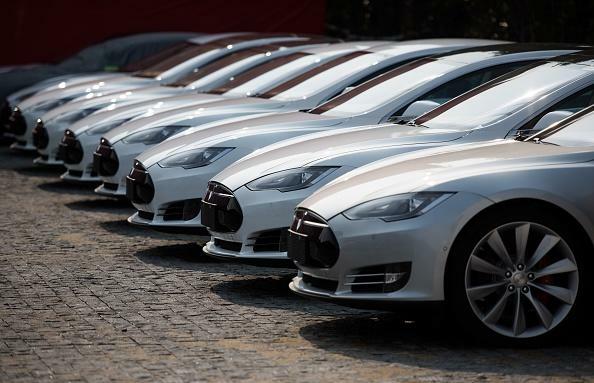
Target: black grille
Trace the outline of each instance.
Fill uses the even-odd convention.
[[[304,283],[312,287],[330,292],[336,292],[338,285],[338,281],[323,279],[314,277],[307,274],[303,274],[302,278]]]
[[[6,125],[6,131],[13,134],[18,135],[22,135],[26,133],[26,122],[20,110],[15,107],[11,113],[8,119],[8,123]]]
[[[288,232],[286,227],[282,229],[272,230],[259,233],[256,237],[251,239],[255,239],[253,247],[253,252],[267,252],[271,251],[276,252],[287,252],[287,238]]]
[[[71,130],[66,130],[62,139],[59,145],[58,158],[62,160],[67,164],[77,164],[81,162],[83,158],[83,149],[81,143],[75,138],[75,134]]]
[[[240,228],[243,217],[241,209],[232,191],[220,184],[212,182],[209,182],[206,194],[202,201],[201,216],[201,223],[207,228],[216,232],[235,232]]]
[[[116,154],[111,145],[106,139],[102,138],[99,145],[94,153],[94,157],[93,161],[94,171],[98,174],[102,176],[112,176],[116,174],[118,170],[119,165],[119,161]]]
[[[38,149],[44,149],[48,146],[49,142],[49,136],[47,131],[42,120],[38,119],[36,124],[32,132],[32,137],[34,146]]]
[[[240,242],[236,242],[223,240],[216,238],[215,237],[214,242],[215,246],[222,248],[222,249],[236,252],[240,252],[241,251],[242,243]]]
[[[126,178],[126,195],[129,200],[135,203],[139,203],[143,204],[150,203],[154,197],[155,189],[150,175],[139,161],[135,161],[132,169],[130,173]]]
[[[144,211],[140,210],[138,210],[138,216],[143,219],[152,221],[154,217],[154,213]]]
[[[166,207],[159,210],[159,215],[162,215],[164,221],[171,221],[180,220],[187,221],[196,218],[200,212],[201,204],[201,199],[189,199],[187,200],[178,201],[168,204]]]
[[[103,186],[104,189],[112,191],[117,191],[119,185],[115,183],[110,183],[104,182],[102,186]]]
[[[73,177],[80,178],[83,176],[83,171],[79,170],[73,170],[69,169],[68,171],[68,175]]]
[[[320,217],[310,211],[298,209],[295,213],[292,225],[289,230],[288,241],[288,257],[293,260],[296,264],[308,267],[321,268],[325,268],[332,267],[337,261],[339,254],[339,247],[336,239],[332,231],[326,222]]]

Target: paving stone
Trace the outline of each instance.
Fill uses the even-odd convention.
[[[590,381],[594,379],[594,347],[588,342],[534,350],[494,349],[464,342],[444,328],[437,330],[426,325],[402,323],[392,314],[361,311],[303,299],[290,293],[287,285],[295,271],[286,269],[262,268],[215,261],[205,256],[193,237],[148,232],[128,225],[125,220],[133,211],[127,203],[93,195],[91,186],[65,184],[57,180],[61,170],[31,166],[31,155],[9,153],[5,147],[0,152],[0,382],[112,382],[129,381],[196,382],[227,381],[255,382],[268,381],[312,382],[329,381],[435,382],[491,382]]]

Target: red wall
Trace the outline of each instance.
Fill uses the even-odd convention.
[[[18,64],[59,60],[85,46],[109,38],[133,33],[157,31],[186,31],[209,32],[242,31],[323,33],[325,1],[319,0],[118,0],[16,0],[2,2],[0,29],[2,40],[0,51],[0,65]]]

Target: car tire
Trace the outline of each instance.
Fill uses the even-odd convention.
[[[451,251],[446,278],[446,298],[449,317],[457,327],[477,341],[506,346],[525,347],[541,346],[568,334],[570,330],[579,328],[587,313],[584,307],[591,294],[591,284],[587,275],[590,270],[589,245],[573,224],[564,220],[562,215],[533,205],[520,208],[495,209],[472,220],[458,236]]]

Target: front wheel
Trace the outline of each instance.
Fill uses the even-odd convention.
[[[535,345],[566,333],[582,315],[582,304],[586,295],[585,256],[581,242],[568,223],[560,222],[559,218],[538,210],[527,209],[506,214],[502,212],[484,217],[462,233],[453,250],[449,278],[448,299],[452,313],[459,327],[470,330],[475,337],[500,344],[511,345]]]

